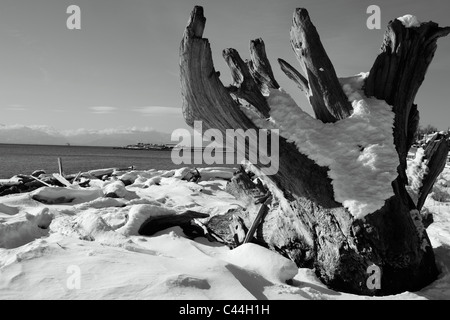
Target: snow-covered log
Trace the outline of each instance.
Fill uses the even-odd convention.
[[[300,267],[311,267],[325,284],[336,290],[369,295],[381,295],[418,290],[435,279],[438,273],[429,239],[423,228],[419,231],[412,214],[418,209],[406,190],[406,155],[412,140],[410,135],[417,127],[419,116],[414,98],[433,56],[437,39],[448,34],[450,28],[441,28],[431,22],[408,28],[397,19],[389,24],[382,50],[369,74],[339,80],[322,45],[318,34],[305,9],[297,9],[294,14],[291,38],[292,47],[304,70],[305,76],[284,60],[278,59],[282,69],[308,96],[317,119],[305,114],[280,87],[275,79],[261,39],[251,41],[251,59],[245,63],[235,49],[226,49],[223,55],[231,70],[233,85],[225,88],[214,68],[209,41],[202,37],[206,22],[202,7],[196,6],[192,12],[180,46],[180,64],[183,111],[187,124],[193,126],[195,120],[203,121],[203,130],[218,129],[224,134],[227,129],[279,129],[279,170],[275,175],[265,176],[260,171],[262,164],[256,163],[237,173],[226,189],[247,205],[239,214],[249,229],[261,205],[254,204],[256,199],[269,191],[272,195],[269,211],[257,229],[254,240],[291,259]],[[370,270],[375,264],[379,269],[380,286],[369,285]],[[253,181],[255,173],[265,187]],[[336,148],[338,141],[342,147]],[[207,226],[213,229],[214,223]]]
[[[137,232],[141,235],[152,235],[159,231],[176,226],[179,226],[184,229],[191,229],[195,226],[190,222],[194,219],[203,219],[208,217],[210,215],[190,210],[188,210],[180,214],[168,214],[153,216],[149,217],[141,226]]]

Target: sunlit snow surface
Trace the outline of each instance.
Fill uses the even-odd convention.
[[[17,194],[0,198],[0,299],[369,299],[364,297],[334,291],[324,287],[311,269],[297,269],[293,263],[277,254],[254,244],[248,244],[231,251],[226,246],[210,242],[204,238],[188,239],[179,227],[164,230],[150,237],[137,235],[137,226],[149,216],[180,213],[188,209],[215,215],[243,205],[224,190],[227,181],[217,177],[231,177],[233,171],[228,168],[216,169],[199,169],[205,179],[198,184],[181,180],[187,169],[163,171],[137,171],[126,173],[126,178],[134,182],[123,190],[118,188],[122,196],[137,195],[128,200],[124,198],[104,198],[99,193],[111,190],[110,182],[97,181],[91,191],[83,193],[68,189],[56,192],[43,188],[33,193],[45,196],[76,197],[76,204],[43,204],[32,199],[32,194]],[[408,292],[393,296],[372,299],[448,299],[450,295],[450,202],[439,202],[430,197],[425,206],[434,213],[435,222],[427,229],[436,254],[437,263],[442,272],[437,281],[417,293]],[[449,194],[450,170],[447,166],[439,181],[435,194]],[[293,277],[292,285],[288,285],[284,281]],[[154,183],[156,177],[160,185]],[[92,200],[94,194],[99,196]]]

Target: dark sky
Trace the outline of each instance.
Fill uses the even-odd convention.
[[[280,57],[299,67],[289,44],[289,31],[293,12],[297,6],[307,8],[339,76],[348,76],[369,70],[380,48],[385,27],[390,20],[405,14],[414,14],[422,21],[432,20],[443,26],[450,26],[450,2],[446,0],[430,0],[426,1],[396,0],[369,1],[353,0],[322,1],[260,0],[129,0],[125,1],[99,0],[0,0],[0,124],[47,125],[59,130],[83,128],[90,129],[147,127],[166,132],[185,127],[181,114],[181,102],[178,69],[178,47],[191,10],[196,5],[204,6],[207,22],[204,36],[210,39],[217,70],[221,71],[223,83],[229,84],[231,77],[220,54],[224,48],[232,47],[238,50],[243,58],[248,58],[249,40],[262,37],[278,81],[307,112],[311,109],[296,86],[280,72],[275,59]],[[448,76],[450,72],[450,37],[439,40],[437,53],[417,98],[423,124],[433,124],[442,130],[450,126],[450,93]],[[369,30],[366,26],[368,15],[365,10],[373,3],[381,7],[382,30]],[[81,9],[81,30],[67,30],[66,23],[68,16],[66,10],[69,5],[78,5]]]

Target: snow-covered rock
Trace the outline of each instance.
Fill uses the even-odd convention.
[[[222,255],[221,259],[240,267],[246,270],[250,270],[263,276],[268,280],[275,282],[285,282],[294,278],[298,272],[298,268],[294,262],[270,250],[258,245],[251,243],[246,243]]]
[[[105,197],[114,198],[123,198],[129,200],[135,199],[139,197],[135,193],[126,189],[125,185],[122,181],[118,180],[119,181],[114,181],[105,185],[103,189],[103,193],[105,194]]]

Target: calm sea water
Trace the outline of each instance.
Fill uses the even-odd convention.
[[[57,157],[61,158],[64,172],[67,174],[89,171],[89,170],[115,167],[125,168],[133,165],[138,170],[161,169],[170,169],[188,166],[184,164],[178,165],[173,164],[170,151],[137,150],[117,149],[110,147],[61,146],[0,144],[0,178],[10,178],[17,174],[30,174],[34,171],[40,169],[44,170],[48,173],[59,172]],[[197,167],[207,167],[206,163]],[[229,165],[219,165],[222,166],[231,166]]]

